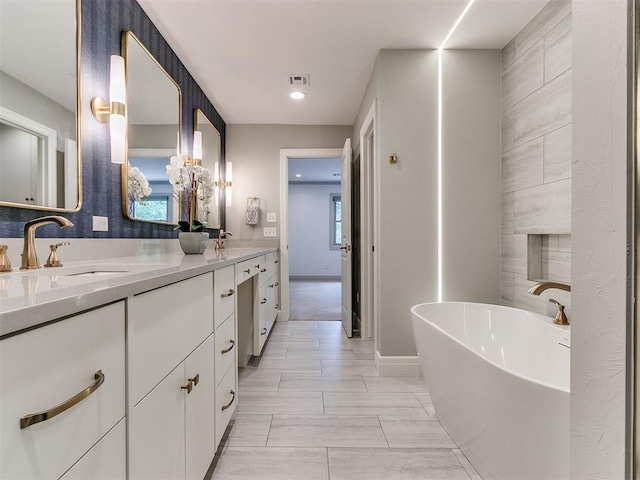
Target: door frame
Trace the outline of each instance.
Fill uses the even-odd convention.
[[[288,215],[289,208],[288,201],[288,162],[290,158],[314,159],[321,158],[341,158],[343,149],[341,148],[320,148],[298,149],[280,149],[280,240],[279,244],[280,250],[280,283],[281,287],[280,294],[280,312],[278,318],[279,321],[289,321],[290,309],[289,280],[289,269],[288,238],[289,234]]]
[[[379,298],[379,271],[380,245],[379,236],[380,214],[379,201],[380,181],[379,162],[376,162],[379,150],[377,124],[377,100],[374,99],[360,130],[359,147],[360,151],[361,187],[360,193],[361,213],[361,276],[361,334],[363,339],[376,340],[376,350],[380,352],[380,347],[377,343],[381,337],[379,330],[380,325],[379,318],[380,307]],[[373,136],[372,146],[367,142]]]

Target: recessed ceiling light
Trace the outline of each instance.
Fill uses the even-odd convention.
[[[297,100],[299,100],[303,99],[307,96],[306,93],[299,91],[295,91],[291,93],[290,94],[290,98]]]
[[[299,174],[294,175],[298,178],[303,177],[301,176],[303,175]]]

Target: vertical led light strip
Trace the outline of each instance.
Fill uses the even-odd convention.
[[[438,142],[437,155],[438,167],[437,165],[438,212],[438,279],[437,283],[438,287],[437,299],[438,303],[443,301],[443,180],[442,171],[443,159],[442,155],[443,137],[443,53],[446,44],[473,4],[476,0],[470,0],[466,7],[462,12],[445,38],[438,50]]]

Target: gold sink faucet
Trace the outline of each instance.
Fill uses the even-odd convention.
[[[225,240],[227,235],[229,236],[233,236],[233,233],[228,231],[224,231],[223,229],[220,229],[218,238],[216,238],[214,244],[215,250],[220,250],[225,248],[224,240]]]
[[[557,289],[569,292],[571,292],[571,287],[567,284],[555,282],[539,282],[529,289],[528,293],[538,296],[544,291],[548,289]],[[549,302],[552,303],[558,307],[558,311],[553,322],[560,325],[569,325],[569,321],[564,311],[565,306],[554,299],[549,299]]]
[[[55,223],[61,228],[65,228],[75,226],[72,222],[64,217],[60,216],[44,216],[26,222],[24,228],[24,243],[22,256],[21,269],[36,269],[40,267],[35,246],[35,230],[39,227],[46,224]]]

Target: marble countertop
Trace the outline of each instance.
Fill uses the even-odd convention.
[[[60,318],[126,298],[130,296],[215,270],[278,249],[269,247],[256,248],[228,248],[221,251],[209,249],[202,255],[185,255],[181,253],[160,253],[102,259],[95,261],[69,262],[58,268],[42,268],[30,271],[21,271],[15,268],[13,272],[0,274],[0,338],[14,335]]]

